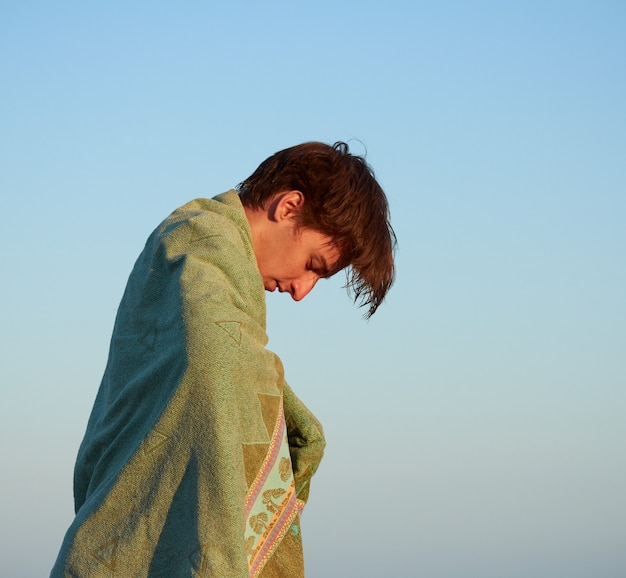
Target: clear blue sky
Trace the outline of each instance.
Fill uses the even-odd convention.
[[[114,315],[130,269],[148,234],[172,209],[195,197],[214,195],[233,187],[274,151],[307,140],[349,140],[355,152],[365,152],[388,196],[399,241],[397,283],[373,320],[364,322],[335,278],[322,284],[300,304],[278,295],[268,296],[270,347],[282,357],[290,383],[324,423],[329,445],[302,523],[309,578],[405,578],[623,578],[626,574],[626,301],[626,4],[620,1],[446,1],[190,2],[23,2],[0,5],[0,189],[3,203],[0,364],[1,406],[0,575],[33,578],[47,575],[72,515],[72,466],[104,367]]]

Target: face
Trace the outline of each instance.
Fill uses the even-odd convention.
[[[293,222],[284,222],[282,226],[273,230],[273,235],[266,237],[261,250],[255,250],[258,267],[263,279],[265,289],[271,292],[277,289],[281,292],[288,292],[295,301],[303,299],[313,288],[319,279],[331,276],[334,272],[340,256],[339,250],[332,244],[331,238],[317,231],[310,229],[297,229]]]

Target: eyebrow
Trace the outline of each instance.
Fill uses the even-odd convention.
[[[318,256],[318,260],[320,264],[320,268],[318,269],[322,274],[323,272],[323,276],[328,276],[330,272],[327,263],[326,259],[322,256]]]
[[[313,260],[320,266],[318,267],[314,267],[314,271],[318,272],[322,277],[330,277],[342,269],[340,267],[335,270],[331,270],[328,265],[327,261],[323,255],[316,255]]]

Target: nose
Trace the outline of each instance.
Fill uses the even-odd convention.
[[[298,301],[302,300],[314,287],[320,277],[314,276],[305,279],[301,279],[292,282],[291,287],[291,295],[294,301]]]

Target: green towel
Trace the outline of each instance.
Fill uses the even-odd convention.
[[[303,565],[299,517],[325,446],[321,426],[285,383],[279,358],[266,349],[265,292],[252,247],[250,229],[237,192],[230,191],[211,199],[196,199],[177,210],[151,235],[131,274],[116,319],[107,366],[77,459],[74,485],[76,517],[67,533],[51,577],[220,577],[303,577]]]

